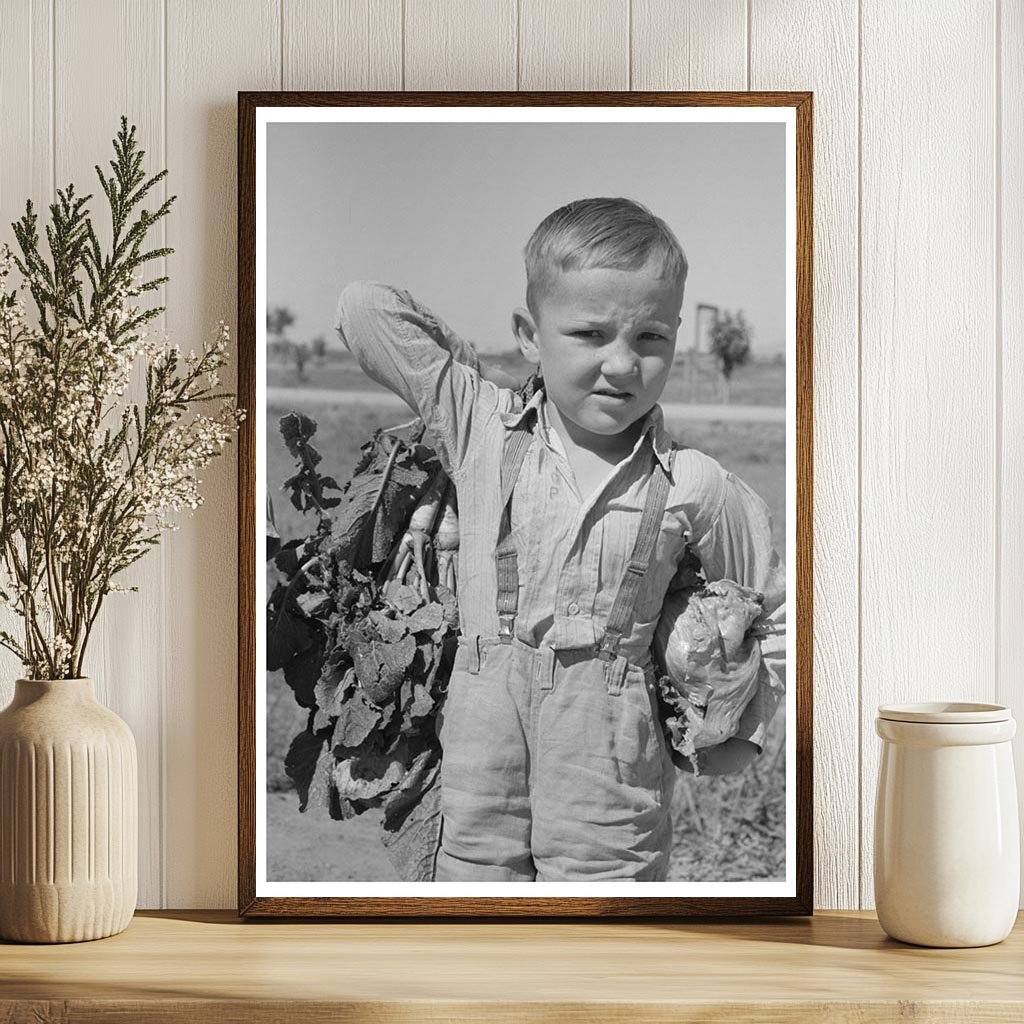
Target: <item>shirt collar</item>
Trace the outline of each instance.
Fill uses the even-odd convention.
[[[655,404],[646,415],[643,430],[643,436],[650,436],[654,452],[666,473],[671,477],[673,460],[673,440],[664,426],[664,415],[660,404]]]
[[[544,392],[542,388],[538,388],[528,402],[519,410],[499,411],[499,417],[507,429],[512,429],[516,427],[529,416],[537,412],[544,397]]]
[[[671,475],[672,467],[672,440],[664,426],[664,415],[660,404],[655,404],[643,419],[643,426],[640,438],[637,443],[637,449],[644,439],[649,437],[655,455],[667,474]],[[510,430],[518,426],[530,416],[539,413],[545,396],[543,388],[539,388],[522,409],[499,413],[499,417],[506,428]]]

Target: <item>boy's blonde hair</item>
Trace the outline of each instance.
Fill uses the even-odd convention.
[[[652,259],[661,260],[662,276],[684,285],[688,270],[686,257],[675,235],[664,221],[638,202],[624,198],[595,197],[572,201],[549,214],[533,232],[524,250],[527,281],[526,303],[534,319],[538,317],[539,299],[556,274],[567,270],[601,268],[640,270]]]

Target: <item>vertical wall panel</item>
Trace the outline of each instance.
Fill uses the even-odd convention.
[[[50,0],[10,0],[3,6],[3,30],[0,34],[0,131],[5,157],[0,163],[0,241],[14,247],[14,237],[9,224],[23,213],[25,200],[31,198],[38,208],[49,202],[52,188],[51,128],[52,102],[52,41]]]
[[[162,73],[162,9],[160,0],[58,0],[54,9],[54,47],[55,175],[58,188],[73,182],[79,195],[93,193],[89,206],[102,243],[110,244],[110,210],[93,168],[98,164],[108,173],[121,114],[137,126],[140,146],[146,151],[149,174],[163,168]],[[84,672],[95,679],[98,699],[120,715],[132,727],[139,753],[139,905],[158,908],[162,900],[162,714],[164,670],[161,646],[164,595],[160,553],[152,552],[116,580],[122,587],[139,587],[139,593],[108,595],[87,649]],[[125,398],[144,402],[145,392],[141,374]],[[163,235],[158,228],[150,238],[151,247],[160,246]],[[142,297],[146,305],[161,301],[160,295]]]
[[[293,0],[283,7],[283,87],[287,90],[397,90],[401,88],[402,70],[402,0]]]
[[[168,907],[223,907],[235,904],[236,854],[236,799],[237,617],[236,444],[202,474],[204,503],[168,542],[168,602],[165,638],[168,680],[165,799],[168,835],[173,838],[166,865]],[[234,326],[236,306],[236,92],[275,89],[281,82],[280,9],[276,0],[219,0],[215,5],[197,0],[167,0],[167,132],[172,191],[180,196],[168,226],[168,241],[177,251],[170,261],[169,334],[186,348],[213,337],[221,318]],[[233,362],[221,376],[229,382],[236,375]]]
[[[23,214],[26,200],[31,198],[38,212],[44,213],[52,197],[53,170],[52,157],[52,13],[50,0],[10,0],[3,8],[0,36],[0,134],[4,155],[0,162],[0,243],[17,249],[11,223]],[[20,660],[12,652],[0,647],[0,707],[6,706],[13,695],[14,680],[23,675]],[[0,607],[0,628],[17,637],[21,620],[8,609]]]
[[[631,88],[638,90],[741,90],[746,88],[747,60],[746,30],[747,18],[747,0],[631,0]]]
[[[519,82],[522,90],[624,90],[630,88],[630,24],[628,0],[519,0]]]
[[[1024,4],[1004,1],[1001,5],[1001,107],[999,112],[1002,132],[997,180],[1001,185],[999,253],[1001,289],[999,315],[1002,339],[1002,359],[997,385],[1002,391],[1001,457],[1001,519],[1000,608],[997,700],[1013,708],[1019,725],[1018,739],[1014,742],[1022,823],[1024,819],[1024,674],[1024,526],[1024,140],[1020,131],[1024,121]]]
[[[857,8],[821,0],[805,4],[779,4],[758,0],[752,5],[750,77],[754,89],[814,91],[815,356],[814,591],[815,900],[818,907],[857,907],[859,898],[858,706],[857,527],[857,428],[858,415],[857,248]]]
[[[994,107],[993,4],[947,0],[925,6],[882,0],[864,4],[862,14],[862,305],[861,449],[862,769],[862,905],[873,905],[871,856],[878,747],[872,724],[879,703],[940,698],[991,700],[995,692],[995,373],[993,197]]]
[[[406,0],[403,36],[405,59],[404,88],[408,90],[514,90],[516,86],[516,0],[466,0],[454,5],[444,0]]]

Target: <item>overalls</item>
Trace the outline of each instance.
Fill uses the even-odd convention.
[[[629,633],[641,581],[648,570],[669,491],[667,473],[655,462],[637,536],[600,642],[594,647],[561,650],[527,645],[513,633],[519,590],[517,554],[511,536],[511,495],[532,437],[526,422],[511,431],[501,461],[502,511],[496,552],[498,636],[460,636],[446,699],[437,718],[442,749],[440,839],[435,861],[435,881],[659,881],[665,879],[672,842],[670,807],[675,771],[658,716],[654,669],[648,648],[628,657],[618,650],[620,639]]]

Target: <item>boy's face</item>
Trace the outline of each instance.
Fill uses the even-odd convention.
[[[559,272],[539,300],[537,320],[523,306],[513,312],[513,328],[526,360],[541,366],[546,394],[563,418],[572,421],[584,438],[589,434],[606,436],[622,433],[657,404],[672,366],[683,291],[681,284],[659,277],[659,267],[650,266],[638,271],[597,268]]]

